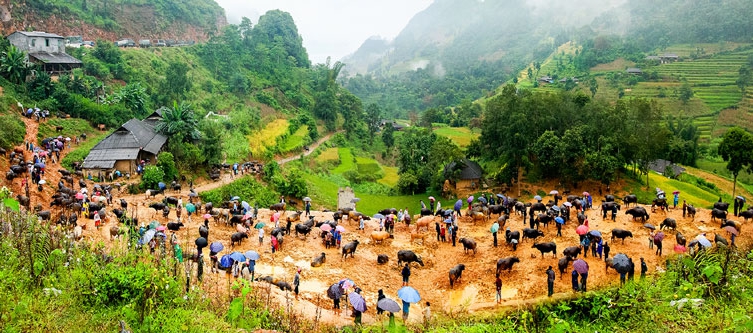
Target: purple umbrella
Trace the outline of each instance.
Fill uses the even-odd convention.
[[[331,299],[337,299],[341,297],[343,293],[343,291],[339,283],[334,283],[327,291],[327,296]]]
[[[659,232],[655,235],[654,236],[654,242],[660,242],[664,240],[665,234],[663,232]]]
[[[218,253],[224,249],[224,247],[222,243],[218,241],[214,242],[209,246],[211,252],[213,252]]]
[[[467,202],[470,203],[474,200],[474,196],[470,195],[472,196],[470,196],[467,198]]]
[[[355,292],[351,292],[348,296],[351,305],[353,305],[353,306],[356,311],[365,312],[366,310],[366,306],[364,298],[359,294]]]
[[[735,226],[727,226],[723,228],[726,231],[738,237],[739,233],[734,227]]]
[[[460,210],[462,208],[463,204],[462,200],[459,200],[455,203],[454,208],[456,210]]]
[[[587,262],[581,259],[577,259],[573,264],[573,269],[579,273],[584,274],[588,273],[589,267]]]

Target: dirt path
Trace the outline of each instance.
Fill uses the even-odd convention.
[[[314,152],[321,144],[329,140],[334,134],[337,134],[341,132],[334,132],[336,133],[331,133],[321,138],[313,144],[309,146],[309,150],[304,152],[302,155],[307,156]],[[301,158],[301,155],[291,156],[286,158],[282,158],[277,160],[278,164],[282,165],[287,163]]]
[[[686,172],[691,175],[701,178],[712,183],[719,188],[722,192],[726,193],[731,194],[733,189],[733,182],[725,178],[703,170],[695,168],[690,167],[686,167]],[[740,185],[738,180],[738,184],[736,187],[736,195],[741,195],[748,198],[753,198],[753,193],[751,193],[746,189]]]

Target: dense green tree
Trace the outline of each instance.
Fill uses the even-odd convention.
[[[178,170],[175,164],[175,160],[173,154],[169,152],[162,152],[157,156],[157,160],[156,165],[164,174],[164,181],[173,181],[178,179]]]
[[[191,105],[185,102],[174,102],[172,108],[161,108],[162,117],[155,127],[156,131],[169,137],[171,142],[194,142],[200,139],[200,133],[198,130],[198,121],[195,114],[191,108]]]
[[[223,131],[222,127],[218,122],[210,120],[206,120],[200,123],[201,139],[199,146],[203,156],[205,157],[207,164],[212,165],[220,164],[222,160],[222,143]]]
[[[382,132],[382,140],[385,145],[388,149],[390,149],[394,146],[395,142],[394,134],[395,130],[393,125],[391,122],[387,122],[383,127]]]
[[[0,73],[13,84],[20,84],[24,83],[29,72],[29,68],[25,60],[26,54],[14,46],[10,46],[7,50],[2,53],[2,57],[0,57]]]
[[[146,88],[139,82],[134,82],[128,84],[113,95],[113,102],[118,103],[122,103],[131,111],[138,115],[143,115],[146,113],[147,101],[148,96],[146,92]]]
[[[733,174],[733,191],[732,196],[735,197],[736,187],[736,181],[739,174],[744,168],[750,172],[753,167],[753,142],[753,135],[741,128],[737,127],[730,128],[723,136],[722,140],[718,147],[718,153],[727,163],[727,169]]]
[[[256,26],[251,30],[251,41],[256,44],[261,44],[274,47],[276,46],[280,48],[277,61],[291,57],[294,61],[296,66],[307,68],[310,64],[307,53],[302,44],[302,39],[298,31],[293,19],[289,13],[278,10],[270,10],[260,17]]]
[[[0,115],[0,134],[0,148],[9,149],[23,142],[26,132],[26,128],[23,122],[17,117],[10,115]]]
[[[679,92],[678,99],[684,103],[682,104],[687,104],[689,100],[693,97],[694,93],[691,86],[688,82],[686,82],[681,85]]]
[[[192,84],[188,77],[188,68],[185,63],[175,62],[171,62],[167,69],[165,76],[165,79],[160,87],[162,88],[163,98],[167,101],[183,100],[187,92],[190,91]]]
[[[748,66],[744,65],[739,69],[739,76],[736,82],[737,85],[740,89],[743,95],[745,95],[747,87],[753,82],[753,73]]]
[[[366,124],[367,124],[370,137],[370,142],[373,142],[374,135],[379,131],[380,126],[382,119],[382,111],[380,107],[376,104],[372,103],[367,106],[366,111]]]

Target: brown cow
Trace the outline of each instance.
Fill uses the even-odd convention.
[[[381,243],[390,237],[389,233],[385,231],[373,231],[370,236],[372,240],[373,240],[376,245],[377,242]]]

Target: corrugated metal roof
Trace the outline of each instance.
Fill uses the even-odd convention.
[[[90,154],[86,157],[85,161],[93,161],[116,160],[134,160],[138,158],[139,148],[126,148],[124,149],[112,149],[94,150],[90,151]]]
[[[160,134],[156,134],[154,137],[143,149],[144,150],[151,153],[156,155],[161,150],[162,146],[166,143],[167,139],[168,138]]]
[[[35,37],[54,38],[58,38],[62,39],[65,37],[56,34],[37,31],[30,31],[32,32],[24,31],[17,31],[13,33],[18,33],[24,35],[28,37]]]
[[[60,53],[38,52],[33,52],[28,54],[31,57],[47,64],[82,64],[81,61],[65,53]]]
[[[109,169],[113,168],[116,162],[116,161],[112,160],[102,161],[89,161],[85,160],[83,163],[82,167],[85,169]]]
[[[167,141],[167,137],[154,131],[154,126],[157,121],[140,121],[136,119],[131,119],[110,135],[93,147],[86,159],[88,161],[102,161],[133,160],[137,159],[139,151],[143,149],[144,151],[157,155]]]

